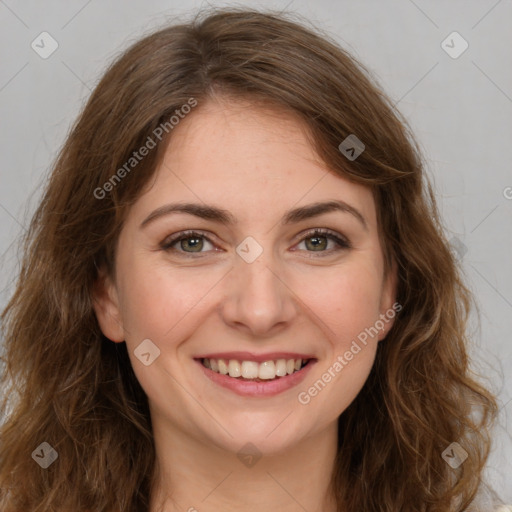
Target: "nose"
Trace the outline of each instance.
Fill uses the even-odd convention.
[[[260,338],[271,337],[288,326],[298,314],[299,306],[296,295],[286,282],[283,269],[276,261],[267,256],[272,251],[265,251],[253,262],[249,263],[237,256],[233,268],[226,277],[225,289],[226,293],[221,306],[221,314],[226,324],[241,331],[246,335]]]

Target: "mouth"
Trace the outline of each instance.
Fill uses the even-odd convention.
[[[296,373],[302,371],[304,367],[314,360],[313,358],[305,359],[299,358],[279,359],[264,361],[260,363],[248,360],[203,358],[198,360],[204,367],[211,370],[216,373],[240,380],[252,382],[266,382],[280,379]]]

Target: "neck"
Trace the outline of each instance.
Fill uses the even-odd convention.
[[[245,458],[212,444],[207,444],[191,437],[184,432],[170,430],[169,426],[154,429],[155,443],[157,457],[154,484],[151,499],[150,512],[216,512],[220,510],[231,512],[242,510],[246,512],[259,512],[267,507],[285,512],[295,512],[303,510],[310,512],[336,512],[337,508],[332,493],[330,481],[333,473],[337,446],[337,423],[278,454],[268,455],[262,454],[260,459]]]

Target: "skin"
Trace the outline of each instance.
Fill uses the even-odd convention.
[[[392,320],[385,322],[385,327],[306,405],[299,402],[297,393],[307,391],[349,348],[358,335],[390,310],[395,301],[396,273],[393,269],[385,279],[383,255],[379,240],[375,204],[370,190],[334,174],[317,158],[298,119],[245,102],[216,98],[200,105],[174,129],[163,161],[149,185],[131,208],[118,241],[115,276],[100,275],[94,297],[96,315],[104,335],[114,342],[126,342],[135,374],[149,398],[157,458],[157,478],[150,511],[260,511],[268,507],[285,512],[336,510],[329,488],[337,443],[337,419],[359,393],[373,365],[377,345],[392,327]],[[303,383],[274,397],[242,397],[208,380],[193,358],[202,353],[237,350],[259,353],[285,351],[313,354],[317,361]],[[183,213],[162,216],[141,229],[141,223],[155,208],[175,201],[213,204],[227,210],[239,220],[235,225],[225,225]],[[363,214],[368,229],[351,213],[335,211],[285,226],[279,223],[287,209],[340,198]],[[175,252],[162,250],[160,244],[174,234],[188,229],[201,230],[210,241],[201,238],[203,248],[193,249],[194,236],[174,245]],[[249,264],[236,253],[236,247],[249,235],[264,249],[256,260]],[[147,367],[133,353],[142,340],[149,338],[160,350],[160,356]],[[262,457],[251,467],[244,466],[236,455],[248,441],[256,446]],[[351,248],[338,247],[334,240],[304,234],[314,228],[326,228],[350,240]]]

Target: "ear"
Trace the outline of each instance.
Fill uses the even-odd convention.
[[[93,307],[101,330],[106,337],[112,341],[117,342],[123,342],[125,339],[124,331],[119,304],[117,289],[111,277],[107,273],[103,267],[98,271],[98,276],[92,287],[92,297]]]
[[[380,318],[384,325],[384,328],[379,333],[378,340],[380,341],[385,338],[393,325],[396,313],[402,309],[402,306],[396,302],[398,276],[397,265],[394,258],[383,283],[380,304]]]

